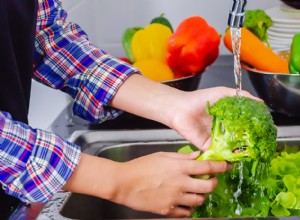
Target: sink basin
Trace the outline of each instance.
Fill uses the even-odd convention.
[[[181,147],[188,143],[177,133],[169,129],[150,129],[148,130],[125,130],[103,131],[77,131],[70,137],[70,141],[82,147],[82,151],[91,155],[95,155],[117,161],[127,161],[141,156],[160,151],[175,152]],[[58,193],[48,202],[38,218],[38,220],[51,219],[59,220],[74,219],[82,219],[86,220],[101,219],[163,219],[165,217],[148,213],[135,211],[124,206],[105,200],[90,196],[62,191]],[[284,128],[280,127],[278,133],[278,147],[289,146],[296,146],[300,147],[300,139],[299,128]],[[292,217],[279,218],[281,219],[287,218],[290,220]]]
[[[123,206],[101,199],[90,196],[83,195],[73,193],[68,199],[60,213],[65,217],[80,219],[144,219],[163,218],[163,216],[155,215],[150,213],[138,212]],[[152,153],[160,151],[171,152],[176,152],[180,148],[189,142],[178,141],[180,142],[160,142],[138,143],[131,143],[111,146],[102,148],[97,155],[100,157],[108,158],[117,161],[123,162]]]
[[[173,131],[161,129],[162,130],[130,131],[120,131],[113,134],[114,138],[110,137],[109,131],[105,134],[97,132],[93,134],[88,133],[83,135],[77,135],[73,141],[83,147],[84,151],[97,156],[106,158],[121,162],[123,162],[155,152],[161,151],[170,152],[176,152],[181,147],[187,144],[189,142],[183,141],[182,137]],[[65,202],[60,212],[60,214],[64,217],[72,219],[144,219],[165,218],[162,216],[143,212],[139,212],[106,200],[80,194],[72,193]],[[96,140],[100,138],[102,140]]]

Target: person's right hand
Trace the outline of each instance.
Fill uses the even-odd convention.
[[[199,152],[186,155],[184,154],[160,152],[152,154],[123,163],[118,163],[116,182],[116,190],[111,200],[137,210],[172,216],[177,217],[189,217],[193,211],[193,207],[203,204],[206,194],[212,192],[217,185],[217,178],[213,177],[208,179],[199,179],[191,177],[195,175],[214,174],[227,171],[232,166],[225,162],[205,161],[197,161],[194,159],[198,156]]]

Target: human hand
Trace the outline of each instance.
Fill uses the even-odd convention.
[[[129,77],[118,91],[110,104],[112,106],[142,117],[157,121],[166,125],[175,130],[187,140],[195,145],[200,149],[206,149],[209,145],[210,141],[211,125],[212,120],[211,116],[206,113],[206,105],[208,100],[211,105],[223,97],[236,95],[236,89],[224,87],[216,87],[189,92],[185,92],[160,83],[154,82],[137,74],[134,74]],[[260,100],[245,91],[241,91],[241,95]]]
[[[184,154],[160,152],[135,159],[131,161],[119,164],[116,190],[114,196],[111,200],[118,203],[125,205],[136,210],[150,212],[162,215],[166,215],[176,217],[187,217],[191,215],[194,207],[201,205],[205,200],[205,195],[212,192],[217,185],[217,178],[213,177],[209,179],[199,179],[191,177],[195,175],[214,174],[227,171],[231,167],[227,162],[204,161],[196,161],[195,158],[199,155],[199,151],[191,154]]]
[[[236,90],[234,89],[223,87],[215,87],[213,88],[203,89],[185,93],[177,100],[179,100],[173,108],[172,113],[168,113],[173,116],[171,118],[170,127],[175,130],[179,133],[187,140],[197,146],[199,149],[204,150],[209,146],[210,142],[210,138],[212,118],[206,111],[207,100],[212,105],[221,98],[227,96],[231,96],[236,95]],[[241,95],[249,97],[258,100],[261,100],[253,96],[249,93],[245,91],[241,91]]]

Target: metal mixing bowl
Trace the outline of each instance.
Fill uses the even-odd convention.
[[[162,83],[181,90],[186,91],[192,91],[197,89],[199,85],[201,79],[202,73],[198,73],[198,74],[185,77],[162,82]]]
[[[264,100],[269,107],[276,112],[282,113],[286,115],[293,116],[300,116],[300,75],[290,74],[271,73],[260,71],[245,64],[243,64],[242,67],[248,74],[251,82],[259,97]]]
[[[297,9],[300,9],[300,0],[280,0],[283,2],[288,5]]]

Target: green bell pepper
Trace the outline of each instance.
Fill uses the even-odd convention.
[[[170,28],[170,29],[173,34],[173,28],[170,22],[167,18],[164,17],[164,13],[163,12],[160,16],[155,18],[151,20],[150,24],[155,23],[159,23],[164,25]]]
[[[134,63],[134,59],[131,46],[131,42],[133,37],[136,32],[144,28],[139,26],[134,26],[136,27],[128,28],[126,29],[123,34],[122,39],[122,45],[124,50],[127,57],[131,63]]]
[[[289,66],[289,70],[291,74],[300,74],[300,33],[298,33],[294,35],[292,42],[290,54]]]

